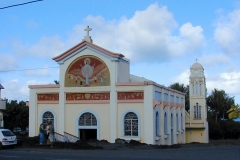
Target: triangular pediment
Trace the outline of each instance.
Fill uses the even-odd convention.
[[[101,47],[87,41],[82,41],[82,42],[76,45],[63,53],[58,56],[54,57],[53,60],[60,64],[65,62],[68,59],[77,54],[83,50],[88,49],[92,50],[102,55],[111,59],[113,59],[118,60],[123,58],[124,56],[124,55],[112,52]]]

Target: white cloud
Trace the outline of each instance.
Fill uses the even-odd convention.
[[[186,85],[189,85],[189,78],[190,70],[188,69],[184,71],[179,75],[177,76],[172,78],[171,81],[173,83],[178,83]]]
[[[31,46],[26,46],[18,42],[13,43],[13,46],[17,54],[18,53],[20,55],[24,55],[28,54],[39,57],[46,58],[44,57],[51,58],[52,58],[60,54],[66,50],[68,46],[61,40],[59,36],[54,36],[50,37],[42,37],[39,41],[39,42]]]
[[[180,27],[178,35],[173,34],[177,27],[177,23],[172,15],[165,6],[160,7],[156,4],[151,4],[146,10],[142,11],[137,11],[132,18],[128,19],[125,16],[118,21],[113,21],[109,22],[104,20],[102,17],[98,17],[88,16],[85,21],[91,25],[95,29],[97,33],[92,36],[94,41],[99,45],[104,47],[110,50],[120,52],[133,61],[153,61],[158,62],[166,60],[180,56],[193,51],[199,48],[202,44],[204,37],[202,33],[203,29],[199,26],[194,27],[191,23],[187,23]]]
[[[240,94],[240,72],[239,72],[233,71],[235,72],[224,72],[217,75],[212,75],[208,77],[207,78],[207,84],[208,92],[209,92],[215,88],[225,90],[226,93],[231,94]]]
[[[6,98],[12,100],[26,100],[26,98],[28,95],[28,91],[26,86],[24,85],[20,85],[18,79],[14,79],[8,82],[4,82],[2,85],[3,85],[5,89],[2,90],[2,98]]]
[[[214,37],[215,39],[223,50],[228,54],[231,55],[239,55],[240,45],[240,10],[234,10],[234,11],[228,14],[227,16],[219,18],[217,22],[216,23],[216,28],[214,32]]]
[[[225,72],[218,74],[210,74],[205,73],[207,90],[209,94],[214,88],[221,90],[220,89],[225,91],[226,93],[231,94],[240,94],[240,71],[235,71],[231,72]],[[189,70],[185,70],[179,75],[171,79],[172,83],[176,83],[177,82],[181,84],[188,85],[189,85]]]
[[[227,63],[231,61],[230,57],[229,57],[226,55],[219,53],[221,54],[208,54],[202,55],[204,56],[200,58],[201,62],[201,64],[205,67],[203,68],[218,66],[216,65],[223,64]]]
[[[201,46],[204,38],[203,33],[202,35],[203,29],[199,26],[193,27],[191,23],[187,23],[180,27],[179,32],[180,32],[178,36],[172,36],[170,37],[170,41],[168,44],[168,49],[171,55],[174,56],[180,56],[190,51],[192,51]]]
[[[15,57],[9,54],[0,54],[0,58],[1,60],[0,65],[0,69],[1,71],[10,70],[16,69],[18,67],[18,63]]]
[[[114,52],[121,53],[133,61],[140,61],[145,62],[149,61],[154,62],[160,62],[181,56],[192,52],[200,47],[204,38],[203,33],[202,35],[203,29],[199,26],[194,26],[190,23],[186,23],[178,28],[178,25],[174,18],[172,13],[169,12],[166,6],[159,7],[157,3],[149,6],[146,10],[140,11],[136,11],[134,15],[130,18],[123,17],[118,20],[106,21],[102,16],[87,16],[85,19],[85,23],[89,25],[93,29],[90,33],[94,43]],[[63,41],[58,36],[44,37],[37,43],[29,47],[17,43],[15,45],[17,53],[34,55],[40,57],[53,57],[60,54],[71,47],[82,41],[84,37],[84,29],[87,25],[76,25],[73,30],[69,35],[68,39]],[[174,34],[178,29],[180,33]]]
[[[30,70],[28,70],[24,71],[24,75],[30,77],[32,76],[43,77],[49,76],[50,74],[48,67],[49,66],[44,66],[46,67],[42,67],[45,69],[40,69],[34,70],[36,69]]]
[[[30,85],[43,84],[50,84],[50,82],[48,81],[44,81],[30,80],[25,83],[20,83],[18,79],[13,79],[8,82],[4,82],[1,84],[5,87],[4,88],[2,91],[2,98],[6,98],[12,100],[25,100],[23,101],[29,100],[29,90],[28,86]]]

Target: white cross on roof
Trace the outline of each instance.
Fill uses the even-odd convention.
[[[89,36],[89,32],[93,29],[89,28],[89,27],[88,25],[86,29],[83,30],[87,32],[87,36]]]

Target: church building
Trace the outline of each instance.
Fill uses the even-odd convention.
[[[88,27],[84,30],[88,33],[81,42],[58,56],[53,58],[59,65],[59,84],[37,85],[30,85],[29,118],[29,137],[37,136],[39,127],[42,123],[46,124],[51,121],[54,125],[56,134],[61,135],[71,135],[80,139],[91,139],[106,140],[112,143],[118,138],[128,141],[132,139],[149,144],[169,145],[182,143],[186,143],[185,113],[185,94],[156,83],[150,80],[130,74],[130,60],[125,58],[123,54],[115,53],[94,44],[88,32],[92,29]],[[192,103],[197,103],[202,106],[201,100]]]

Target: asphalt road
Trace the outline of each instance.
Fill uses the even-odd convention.
[[[147,159],[145,160],[151,159],[155,160],[159,159],[168,160],[240,160],[240,146],[226,146],[228,147],[220,146],[216,147],[185,148],[171,149],[156,149],[148,150],[150,149],[144,150],[130,150],[132,149],[126,150],[76,150],[54,149],[25,148],[7,149],[0,150],[0,160],[76,160],[80,159],[83,160],[121,160],[126,159],[130,160]]]

